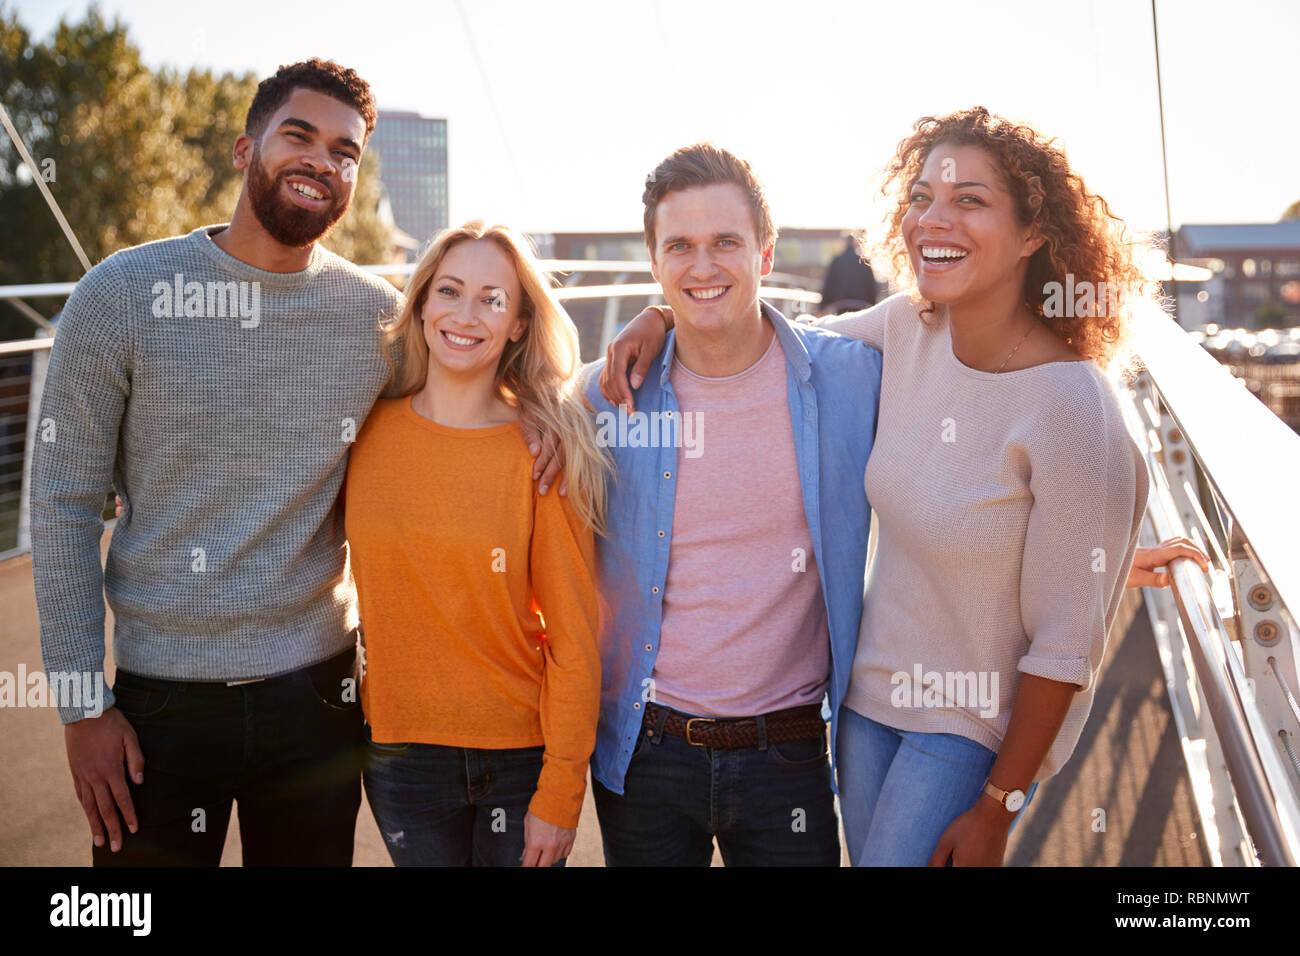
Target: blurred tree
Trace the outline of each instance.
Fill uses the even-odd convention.
[[[381,205],[384,200],[384,191],[380,176],[380,160],[378,154],[367,152],[362,157],[350,208],[323,244],[327,248],[359,265],[390,263],[393,258],[392,229],[396,228],[389,212],[387,220],[382,214]]]
[[[1258,307],[1253,315],[1254,323],[1254,328],[1259,329],[1284,327],[1288,324],[1289,316],[1288,310],[1278,302],[1269,301]]]
[[[1300,200],[1297,200],[1286,209],[1282,215],[1282,220],[1291,220],[1300,219]]]
[[[92,263],[123,247],[189,232],[202,224],[228,221],[241,189],[242,173],[233,167],[231,153],[257,85],[257,77],[192,69],[184,75],[168,68],[155,73],[143,64],[124,24],[115,18],[109,25],[93,5],[79,23],[62,19],[47,42],[34,42],[15,14],[0,6],[0,98]],[[83,270],[7,135],[0,137],[0,284],[75,280]],[[382,187],[372,170],[377,164],[364,159],[353,204],[326,245],[360,263],[388,260],[388,230],[378,215]],[[0,336],[31,335],[31,324],[7,307],[0,314]],[[43,314],[51,315],[62,305],[62,299],[30,302]]]

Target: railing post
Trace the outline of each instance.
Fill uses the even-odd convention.
[[[1270,734],[1270,744],[1275,750],[1282,765],[1290,769],[1292,787],[1300,791],[1300,763],[1297,759],[1296,736],[1300,731],[1300,683],[1297,679],[1297,647],[1300,643],[1300,633],[1287,611],[1249,553],[1247,543],[1234,527],[1230,547],[1233,591],[1248,691]]]
[[[32,369],[29,382],[29,394],[19,508],[17,536],[17,548],[21,551],[29,551],[31,546],[30,529],[30,491],[32,458],[40,429],[39,416],[44,383],[49,360],[50,350],[42,348],[32,351]],[[49,338],[50,334],[42,328],[35,332],[36,338]]]

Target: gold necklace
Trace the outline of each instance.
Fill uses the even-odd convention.
[[[1029,327],[1016,345],[1011,351],[1003,362],[993,374],[1000,374],[1010,359],[1020,347],[1034,328],[1032,321]]]

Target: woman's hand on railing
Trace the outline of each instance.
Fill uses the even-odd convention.
[[[665,306],[653,306],[644,310],[627,325],[607,347],[606,361],[598,380],[600,389],[606,400],[616,406],[625,406],[629,413],[635,409],[633,391],[643,383],[654,359],[659,354],[673,321],[671,309]]]
[[[1156,572],[1157,568],[1165,567],[1175,558],[1188,558],[1197,563],[1205,573],[1209,571],[1208,557],[1195,543],[1183,537],[1169,539],[1152,548],[1137,548],[1126,584],[1128,588],[1144,587],[1168,587],[1171,579],[1168,571]]]

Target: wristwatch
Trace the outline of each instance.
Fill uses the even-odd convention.
[[[1025,793],[1018,789],[1007,791],[1001,789],[992,784],[990,779],[986,779],[983,792],[1001,804],[1005,810],[1011,813],[1018,813],[1025,803]]]

